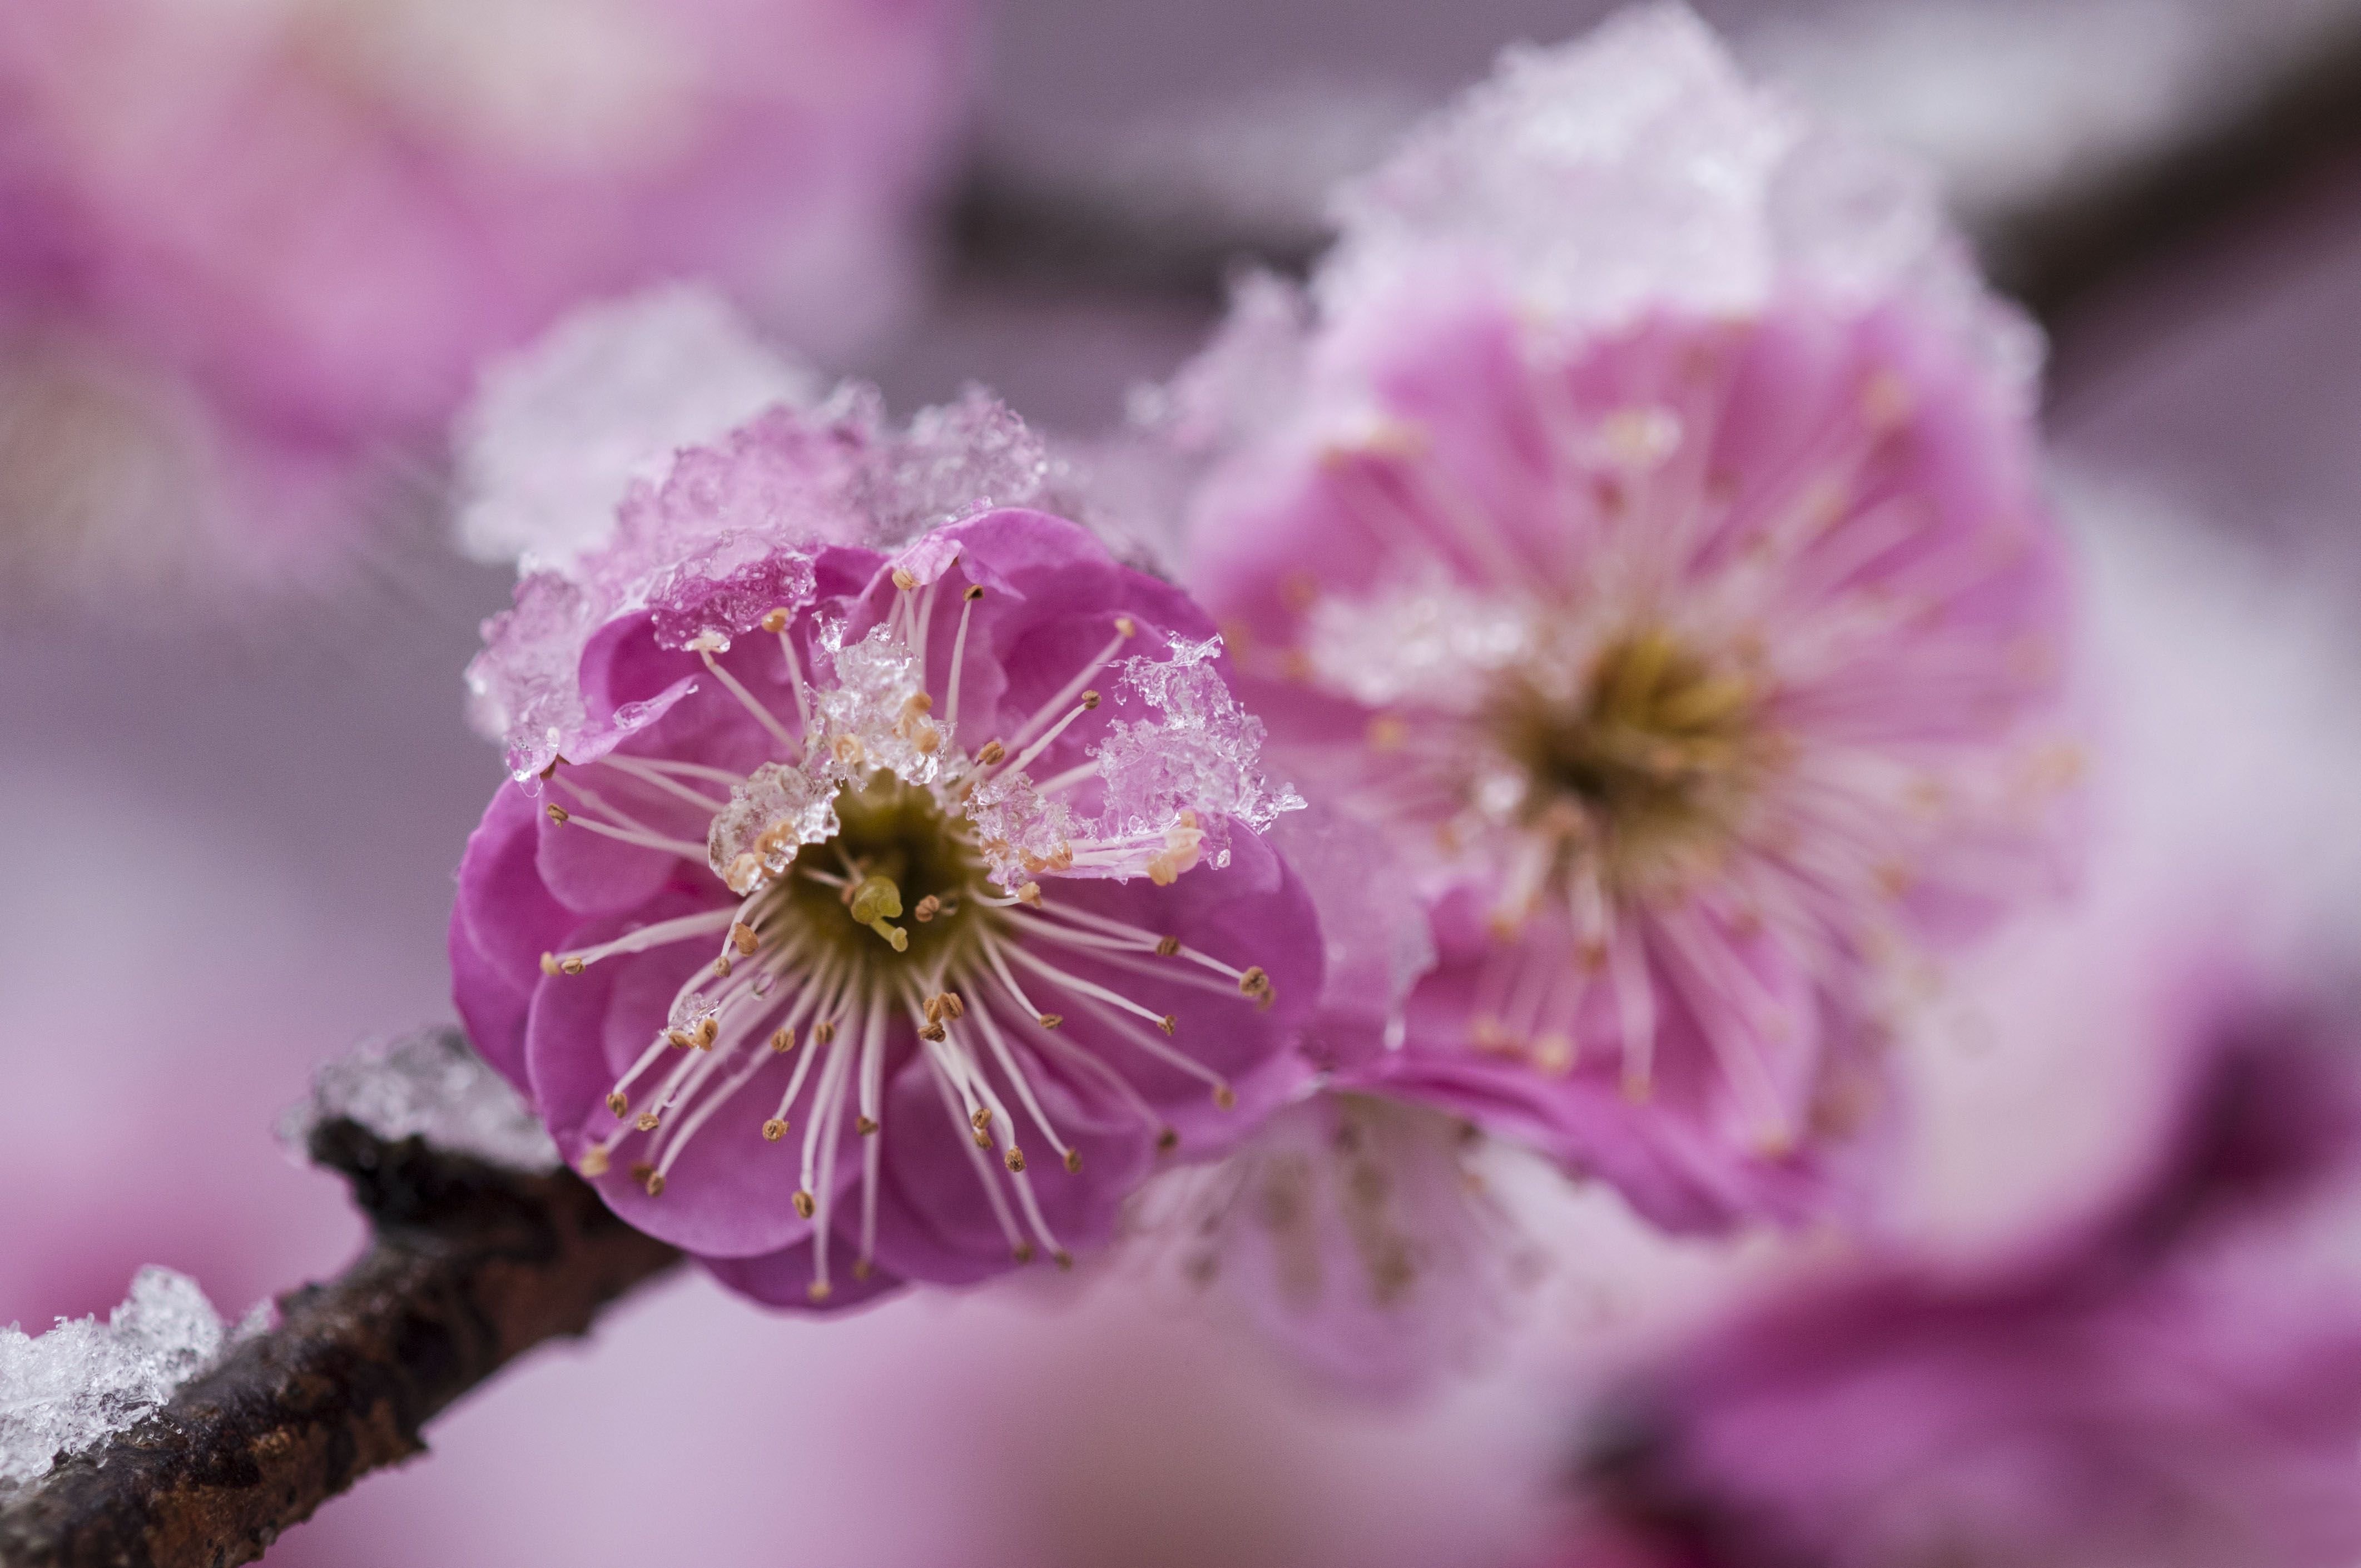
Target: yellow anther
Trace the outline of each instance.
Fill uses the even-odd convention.
[[[1178,955],[1182,945],[1178,936],[1167,936],[1160,938],[1156,946],[1155,951],[1159,957],[1170,957]]]
[[[979,1132],[988,1130],[993,1119],[993,1111],[988,1107],[983,1107],[973,1113],[971,1118],[972,1125]]]
[[[718,978],[726,978],[732,972],[733,963],[730,955],[725,954],[715,959],[714,970]]]
[[[815,1025],[812,1034],[812,1038],[816,1044],[824,1047],[832,1043],[837,1032],[835,1024],[831,1021],[822,1021]]]
[[[556,976],[561,972],[556,959],[553,954],[545,952],[540,957],[540,967],[544,975]]]
[[[657,1130],[660,1124],[661,1112],[652,1110],[643,1112],[639,1114],[635,1124],[640,1132],[648,1133]]]
[[[904,567],[896,566],[892,572],[892,579],[896,588],[905,592],[912,591],[920,586],[917,579]]]
[[[1052,1013],[1037,1014],[1037,1021],[1043,1029],[1055,1029],[1062,1024],[1064,1016]]]
[[[777,633],[785,630],[789,622],[790,613],[786,609],[777,608],[766,612],[760,623],[762,630],[769,632]]]
[[[928,894],[919,900],[912,911],[912,916],[917,922],[923,924],[930,922],[942,910],[942,903],[938,895]]]
[[[1064,1168],[1070,1173],[1078,1173],[1082,1168],[1082,1157],[1079,1149],[1069,1149],[1064,1156]]]
[[[562,807],[553,803],[546,806],[544,809],[548,817],[552,822],[563,825],[570,820],[570,815]]]
[[[855,1129],[857,1135],[864,1136],[875,1134],[880,1129],[880,1124],[875,1120],[862,1113],[856,1118]]]
[[[710,1049],[718,1036],[719,1029],[718,1021],[714,1016],[708,1014],[698,1023],[694,1041],[700,1049]]]
[[[594,1145],[585,1149],[580,1158],[577,1168],[582,1176],[593,1179],[602,1176],[609,1169],[609,1158],[608,1150],[601,1146]]]
[[[1080,706],[1086,710],[1095,710],[1100,705],[1102,700],[1101,694],[1094,689],[1083,691],[1080,699]]]
[[[629,1110],[629,1102],[627,1097],[621,1091],[616,1091],[609,1093],[606,1100],[606,1103],[611,1113],[620,1119],[626,1115]]]
[[[587,966],[582,957],[570,955],[560,959],[558,965],[560,971],[566,976],[579,976]]]
[[[650,1171],[644,1179],[644,1190],[651,1199],[660,1197],[665,1187],[665,1177],[659,1171]]]
[[[1016,890],[1016,898],[1017,903],[1030,908],[1039,909],[1042,904],[1042,894],[1038,883],[1029,881]]]
[[[686,1049],[693,1044],[693,1039],[688,1034],[677,1029],[666,1029],[664,1038],[675,1048]]]
[[[1129,616],[1118,616],[1114,623],[1118,635],[1126,639],[1133,637],[1137,630],[1136,622]]]
[[[994,740],[986,742],[976,754],[976,761],[981,764],[986,766],[995,765],[1006,756],[1006,750],[1001,741]]]
[[[1177,1029],[1177,1014],[1168,1014],[1158,1020],[1159,1027],[1169,1036],[1173,1036]]]
[[[832,1293],[831,1286],[826,1281],[815,1280],[808,1285],[807,1292],[808,1299],[816,1303],[827,1300]]]
[[[798,1216],[807,1220],[812,1218],[816,1211],[816,1203],[812,1194],[806,1190],[799,1190],[791,1194],[791,1202]]]
[[[732,925],[729,933],[731,943],[741,956],[752,956],[757,951],[759,941],[755,931],[750,927],[741,922]]]
[[[1026,1159],[1021,1148],[1012,1145],[1003,1153],[1004,1163],[1008,1170],[1013,1173],[1022,1173],[1026,1168]]]
[[[774,1031],[769,1039],[770,1047],[776,1053],[785,1054],[793,1050],[796,1043],[796,1038],[793,1028],[783,1026]]]
[[[1225,1083],[1216,1084],[1213,1091],[1213,1101],[1217,1109],[1226,1112],[1235,1109],[1236,1096],[1231,1086]]]
[[[782,1118],[772,1118],[766,1120],[763,1124],[762,1130],[763,1137],[768,1141],[775,1143],[781,1140],[788,1130],[789,1124],[787,1121]]]
[[[970,586],[963,593],[963,599],[968,602],[972,602],[983,597],[985,589],[980,585]]]

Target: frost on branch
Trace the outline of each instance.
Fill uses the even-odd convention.
[[[225,1326],[193,1279],[152,1265],[134,1277],[128,1297],[102,1325],[94,1316],[76,1321],[61,1320],[47,1333],[30,1337],[15,1325],[0,1331],[0,1493],[46,1474],[59,1454],[80,1452],[141,1420],[221,1354]]]
[[[363,1046],[344,1059],[323,1066],[315,1075],[312,1100],[291,1110],[280,1129],[283,1142],[300,1153],[314,1126],[340,1118],[351,1120],[390,1143],[418,1135],[434,1147],[522,1172],[544,1172],[559,1166],[559,1153],[533,1113],[512,1088],[478,1057],[456,1027],[442,1026]]]

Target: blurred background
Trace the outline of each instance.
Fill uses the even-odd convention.
[[[2141,918],[2227,918],[2195,903],[2217,874],[2265,888],[2264,915],[2332,942],[2361,927],[2351,784],[2361,745],[2351,700],[2361,566],[2361,148],[2294,99],[2257,158],[2187,214],[2051,255],[2023,214],[2093,212],[2149,158],[2319,67],[2356,104],[2356,6],[2293,0],[1782,5],[1702,5],[1763,72],[1926,152],[1997,267],[2036,298],[2054,341],[2048,429],[2094,592],[2097,657],[2140,674],[2112,725],[2136,764],[2136,844],[2101,863],[2092,904],[1956,976],[1915,1069],[1940,1083],[1913,1179],[1925,1223],[1971,1235],[2065,1203],[2135,1139],[2158,1093],[2125,1022],[2137,1002],[2110,944]],[[512,578],[448,547],[432,394],[349,438],[366,520],[269,569],[147,571],[103,551],[12,541],[0,566],[0,1324],[105,1310],[146,1261],[193,1274],[225,1312],[339,1267],[361,1240],[338,1184],[284,1156],[269,1131],[318,1062],[367,1037],[450,1015],[443,942],[458,850],[500,773],[497,752],[465,729],[459,673]],[[1193,1304],[1150,1260],[1093,1282],[907,1298],[844,1322],[766,1316],[685,1275],[626,1304],[588,1345],[542,1353],[434,1427],[432,1457],[363,1485],[273,1550],[271,1563],[796,1561],[989,1564],[1513,1563],[1543,1538],[1584,1381],[1777,1258],[1648,1242],[1601,1196],[1536,1196],[1529,1223],[1559,1259],[1480,1365],[1428,1397],[1372,1407],[1316,1387]],[[1215,320],[1226,258],[1251,249],[1285,263],[1317,243],[1320,192],[1517,42],[1566,39],[1609,7],[1525,0],[1420,5],[1366,0],[1006,0],[945,30],[888,154],[900,204],[830,267],[875,284],[858,310],[823,312],[802,343],[827,369],[873,378],[899,413],[985,381],[1042,429],[1085,437],[1116,422],[1128,388],[1170,374]],[[794,308],[763,309],[766,263],[725,247],[585,270],[576,293],[708,261],[776,328],[798,332]],[[4,20],[20,93],[72,65],[63,37]],[[22,472],[46,440],[13,388],[0,448]],[[38,256],[9,274],[29,291],[63,264]],[[427,58],[500,43],[490,23]],[[318,3],[341,26],[371,6]]]

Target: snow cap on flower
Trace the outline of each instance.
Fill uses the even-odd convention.
[[[121,569],[158,576],[211,552],[229,566],[264,575],[327,559],[438,433],[484,359],[521,345],[570,306],[679,277],[708,277],[765,325],[822,354],[854,348],[907,294],[917,240],[913,220],[961,108],[973,24],[968,0],[499,0],[490,5],[434,0],[192,7],[150,0],[22,0],[0,28],[0,547],[64,555],[108,543]]]
[[[1202,471],[1186,504],[1190,581],[1221,620],[1248,701],[1301,787],[1374,825],[1389,854],[1376,894],[1424,910],[1439,960],[1408,998],[1398,1046],[1342,1065],[1609,1179],[1651,1219],[1683,1229],[1809,1217],[1850,1199],[1892,1119],[1882,1111],[1891,998],[1912,964],[1971,937],[2060,880],[2060,806],[2079,765],[2059,725],[2069,599],[2062,546],[2039,491],[2024,326],[1979,290],[1922,185],[1744,82],[1686,10],[1648,7],[1563,50],[1521,54],[1345,196],[1340,243],[1301,298],[1266,280],[1246,291],[1232,328],[1149,411]]]
[[[2361,1499],[2352,1477],[2361,1434],[2361,1288],[2344,1258],[2361,1145],[2361,1045],[2348,1021],[2269,1011],[2228,1021],[2190,1054],[2179,1106],[2147,1161],[2109,1204],[2012,1253],[1968,1266],[1914,1260],[1857,1268],[1748,1310],[1631,1381],[1594,1440],[1589,1484],[1605,1509],[1675,1562],[1704,1568],[1907,1568],[1935,1561],[1968,1568],[2339,1568],[2361,1555]]]
[[[768,344],[720,295],[708,286],[675,283],[577,312],[522,350],[487,367],[455,427],[460,497],[456,531],[461,548],[478,559],[516,564],[521,571],[567,570],[612,534],[618,507],[632,481],[662,482],[677,450],[716,439],[774,404],[810,407],[823,390],[814,371]]]
[[[505,422],[487,412],[478,446],[477,516],[520,552],[526,571],[511,609],[486,622],[484,649],[468,669],[472,719],[481,732],[506,741],[511,773],[523,781],[561,755],[587,762],[630,730],[655,719],[677,693],[600,711],[586,707],[578,664],[595,634],[628,612],[652,610],[658,638],[674,649],[708,637],[725,648],[774,610],[809,600],[815,544],[892,545],[926,528],[1001,506],[1026,506],[1042,498],[1050,468],[1039,443],[1001,402],[976,388],[948,407],[921,411],[904,431],[888,428],[874,389],[847,382],[817,404],[787,396],[704,445],[670,446],[673,435],[700,423],[719,395],[687,379],[622,374],[603,403],[585,396],[578,424],[554,404],[522,394]],[[662,334],[686,323],[692,343],[709,318],[693,300],[656,299],[630,329]],[[572,474],[551,431],[571,425],[593,444],[588,468]],[[626,356],[634,366],[680,367],[685,353],[676,342]],[[774,377],[752,359],[740,359],[749,393]],[[571,328],[551,350],[552,366],[568,361],[578,340]],[[606,518],[592,510],[617,486],[621,499]],[[774,361],[782,387],[793,379]]]
[[[1339,316],[1396,293],[1403,280],[1466,267],[1478,270],[1524,309],[1564,324],[1611,331],[1663,311],[1741,318],[1800,292],[1833,308],[1866,309],[1903,296],[2028,399],[2041,348],[2034,330],[1984,291],[1965,244],[1948,222],[1931,172],[1906,156],[1819,120],[1776,91],[1749,82],[1712,31],[1683,4],[1634,5],[1573,46],[1510,49],[1492,77],[1418,129],[1386,164],[1342,188],[1334,204],[1341,238],[1316,280],[1323,306]]]
[[[1294,1039],[1322,985],[1321,941],[1310,899],[1260,833],[1295,797],[1262,774],[1259,726],[1237,705],[1211,622],[1176,588],[1118,564],[1081,527],[1040,511],[993,507],[886,554],[862,541],[911,528],[959,489],[1038,467],[1000,409],[977,398],[891,436],[860,397],[835,411],[774,409],[712,445],[680,452],[662,484],[637,483],[607,544],[519,585],[517,609],[491,624],[476,678],[520,718],[511,760],[540,768],[500,787],[464,861],[451,940],[458,1006],[485,1057],[529,1093],[564,1153],[629,1220],[702,1257],[726,1283],[768,1301],[846,1305],[905,1279],[962,1282],[1106,1240],[1122,1202],[1159,1160],[1218,1155],[1300,1083]]]

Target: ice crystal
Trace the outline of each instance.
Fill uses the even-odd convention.
[[[897,544],[928,529],[999,507],[1035,505],[1041,499],[1052,469],[1044,444],[1003,401],[972,384],[952,403],[923,410],[912,418],[908,430],[879,451],[867,481],[867,500],[876,544]]]
[[[1114,700],[1118,712],[1136,701],[1156,711],[1153,718],[1115,721],[1095,751],[1105,793],[1100,835],[1117,839],[1166,833],[1188,813],[1215,817],[1206,823],[1205,861],[1217,867],[1227,863],[1227,849],[1218,820],[1227,817],[1259,830],[1304,803],[1288,785],[1270,786],[1259,768],[1264,724],[1238,703],[1213,662],[1222,650],[1219,637],[1198,642],[1176,638],[1166,660],[1137,656],[1120,662]]]
[[[102,1325],[94,1316],[74,1321],[60,1319],[49,1332],[31,1337],[14,1325],[0,1331],[0,1490],[45,1474],[58,1455],[84,1450],[140,1420],[218,1355],[225,1340],[224,1322],[193,1279],[151,1265],[134,1277],[127,1298]]]
[[[1306,631],[1306,651],[1318,675],[1364,704],[1378,707],[1403,702],[1473,706],[1499,671],[1531,656],[1540,639],[1527,611],[1466,586],[1438,579],[1410,589],[1381,593],[1356,602],[1332,597],[1314,605]]]
[[[795,765],[770,762],[730,789],[730,805],[714,817],[708,838],[710,866],[734,894],[749,894],[768,880],[785,874],[801,846],[826,841],[840,830],[834,806],[837,780],[815,777]]]
[[[861,641],[836,651],[833,683],[815,694],[826,746],[837,762],[850,769],[884,768],[907,784],[925,785],[939,781],[956,752],[943,743],[942,731],[928,718],[932,703],[925,689],[923,663],[889,627],[879,627]]]
[[[528,349],[491,367],[458,423],[461,547],[478,559],[516,561],[525,569],[570,570],[612,534],[617,509],[633,481],[661,482],[678,448],[713,439],[774,404],[809,405],[820,390],[810,370],[770,349],[719,295],[705,288],[674,284],[578,313]]]
[[[1001,774],[978,786],[968,798],[967,814],[979,836],[991,877],[1005,887],[1018,887],[1028,878],[1030,865],[1054,861],[1083,828],[1065,803],[1045,800],[1027,775],[1017,773]]]
[[[282,1138],[299,1150],[313,1126],[339,1117],[352,1120],[388,1142],[417,1136],[437,1148],[522,1171],[552,1169],[559,1161],[558,1152],[523,1099],[479,1058],[458,1028],[444,1025],[364,1045],[350,1055],[317,1069],[310,1102],[294,1108],[282,1124]]]
[[[1343,191],[1335,208],[1344,236],[1317,285],[1333,309],[1396,289],[1411,273],[1440,265],[1481,268],[1542,313],[1569,324],[1615,329],[1648,309],[1682,308],[1707,314],[1749,314],[1781,290],[1800,289],[1842,304],[1910,292],[2023,387],[2038,363],[2038,340],[2019,317],[1984,299],[1965,253],[1948,227],[1930,175],[1915,162],[1820,125],[1778,93],[1749,85],[1708,27],[1683,5],[1639,7],[1570,47],[1510,50],[1494,77],[1412,137],[1396,158]]]
[[[470,720],[480,732],[507,740],[509,767],[521,778],[545,767],[569,738],[588,724],[577,669],[582,645],[597,623],[596,609],[583,587],[554,573],[532,575],[519,585],[511,609],[489,619],[483,625],[484,647],[466,670]]]

